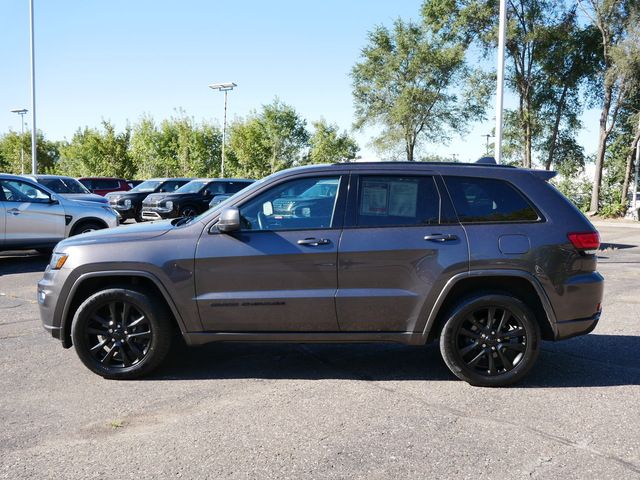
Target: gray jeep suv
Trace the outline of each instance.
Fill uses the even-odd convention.
[[[597,230],[566,198],[547,182],[554,173],[492,165],[393,162],[307,166],[279,172],[251,185],[201,216],[94,232],[60,242],[37,290],[43,326],[67,348],[73,346],[84,365],[105,378],[126,379],[146,375],[160,365],[178,333],[190,346],[219,341],[266,342],[395,342],[417,346],[438,339],[444,360],[456,376],[474,385],[503,386],[518,381],[531,369],[538,355],[541,340],[559,340],[591,332],[599,321],[604,279],[596,270]]]

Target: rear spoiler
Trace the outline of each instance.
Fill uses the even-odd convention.
[[[542,179],[546,181],[548,181],[555,177],[558,173],[556,171],[546,170],[540,170],[533,169],[529,170],[529,172],[537,177]]]

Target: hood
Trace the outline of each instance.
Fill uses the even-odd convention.
[[[191,197],[197,198],[204,197],[198,193],[184,193],[168,192],[166,193],[161,193],[151,194],[146,197],[145,201],[151,202],[155,202],[165,200],[170,200],[183,199]]]
[[[86,194],[78,194],[64,193],[62,194],[56,194],[64,198],[72,200],[88,202],[94,202],[98,203],[107,204],[109,200],[102,196],[90,193]]]
[[[112,200],[116,201],[122,198],[127,198],[132,199],[143,198],[152,193],[153,192],[143,192],[121,191],[116,192],[111,192],[105,195],[106,201]]]
[[[152,222],[147,222],[124,226],[93,231],[76,236],[70,237],[60,242],[56,248],[57,252],[66,247],[85,245],[93,245],[98,244],[145,240],[157,237],[162,235],[174,228],[170,219],[166,221]]]

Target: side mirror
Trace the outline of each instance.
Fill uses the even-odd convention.
[[[229,207],[224,209],[221,213],[217,224],[217,228],[220,232],[225,233],[230,233],[238,230],[241,228],[240,221],[240,213],[238,208],[234,207]]]
[[[49,203],[55,205],[55,204],[59,204],[59,201],[57,197],[52,195],[53,196],[49,197]]]

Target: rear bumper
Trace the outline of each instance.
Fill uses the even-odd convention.
[[[561,287],[556,290],[552,303],[556,314],[555,330],[555,339],[560,340],[590,333],[595,329],[600,318],[604,289],[604,278],[597,271],[586,274],[582,274],[571,277]]]
[[[576,336],[585,335],[593,331],[596,327],[600,318],[601,312],[597,312],[593,317],[585,319],[571,320],[556,323],[557,330],[556,339],[561,340],[571,338]]]

